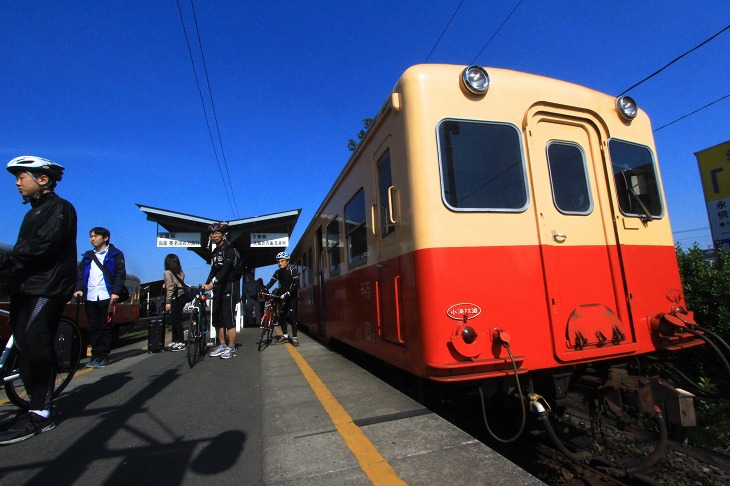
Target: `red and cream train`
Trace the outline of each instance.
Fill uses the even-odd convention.
[[[628,97],[616,98],[581,86],[540,76],[501,69],[447,65],[416,65],[407,70],[394,87],[366,135],[329,191],[292,254],[301,274],[299,320],[323,339],[336,339],[420,377],[436,382],[464,382],[513,375],[513,363],[520,374],[564,369],[572,365],[636,356],[664,349],[680,349],[701,342],[682,328],[692,322],[684,300],[649,117]],[[515,363],[510,360],[504,344],[510,344]]]

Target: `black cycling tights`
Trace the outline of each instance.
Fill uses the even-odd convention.
[[[290,299],[282,310],[280,322],[281,329],[283,334],[287,334],[287,321],[291,323],[292,327],[292,336],[297,338],[298,325],[297,321],[298,303],[298,299]]]
[[[33,296],[14,296],[11,300],[10,317],[16,348],[19,354],[21,379],[30,395],[30,410],[49,410],[51,406],[51,400],[55,376],[56,360],[54,344],[54,340],[65,305],[65,300]]]

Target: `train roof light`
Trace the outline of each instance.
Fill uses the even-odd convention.
[[[487,92],[490,82],[489,76],[485,69],[479,66],[470,66],[465,68],[462,74],[462,80],[467,90],[472,93],[478,95],[482,95]]]
[[[618,111],[622,118],[628,121],[633,120],[637,116],[638,112],[638,108],[636,103],[631,97],[627,96],[619,96],[616,100],[616,106]]]

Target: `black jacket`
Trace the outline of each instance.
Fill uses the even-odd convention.
[[[12,276],[10,295],[40,296],[70,300],[76,279],[76,256],[77,216],[74,206],[51,191],[30,201],[31,209],[26,213],[20,228],[17,241],[11,251],[0,256],[0,270],[10,272]]]
[[[278,281],[282,294],[288,292],[291,299],[298,299],[299,277],[297,270],[293,267],[289,266],[284,269],[280,268],[275,271],[270,281],[266,286],[267,291]]]
[[[210,284],[215,278],[216,295],[220,296],[221,293],[231,293],[231,282],[236,280],[233,268],[235,254],[233,249],[227,241],[224,244],[217,246],[212,255],[211,262],[211,270],[205,284]]]

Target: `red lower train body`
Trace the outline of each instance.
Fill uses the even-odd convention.
[[[520,373],[649,353],[666,346],[680,347],[697,344],[690,335],[675,333],[670,337],[661,337],[653,324],[683,304],[674,248],[666,246],[570,247],[511,246],[503,247],[423,249],[327,280],[322,290],[316,285],[301,290],[299,319],[316,334],[341,341],[418,376],[431,380],[448,382],[492,378],[512,373],[512,364],[501,340],[507,335]],[[596,270],[596,275],[586,275],[585,266],[606,265]],[[545,264],[547,260],[562,274],[553,276]]]

